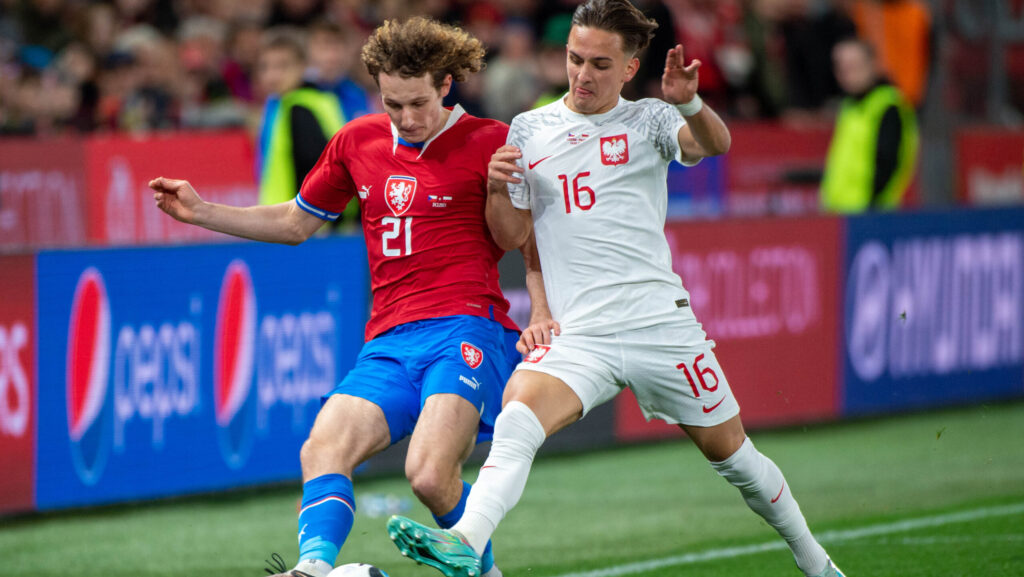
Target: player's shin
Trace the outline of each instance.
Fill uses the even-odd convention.
[[[464,514],[467,502],[472,486],[464,480],[462,484],[463,489],[460,500],[455,507],[449,512],[443,515],[433,515],[435,521],[440,528],[445,529],[452,528]],[[492,543],[488,541],[483,552],[481,554],[481,570],[484,575],[494,567],[494,559],[492,549]]]
[[[338,474],[329,474],[317,477],[306,482],[303,487],[303,500],[298,522],[300,555],[299,565],[308,565],[314,568],[321,567],[325,563],[329,572],[354,523],[355,504],[352,482],[348,477]]]
[[[815,575],[823,569],[827,561],[827,554],[810,532],[805,519],[782,473],[773,461],[757,451],[748,437],[735,453],[725,460],[710,463],[716,471],[738,489],[749,507],[758,514],[786,540],[790,547],[799,568],[807,575]]]
[[[544,427],[530,408],[521,402],[513,401],[507,404],[496,419],[491,449],[468,499],[465,513],[452,529],[460,533],[478,553],[482,553],[486,544],[503,517],[513,508],[520,498],[525,487],[535,454],[546,438]]]

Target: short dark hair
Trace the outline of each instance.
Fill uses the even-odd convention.
[[[379,73],[396,74],[404,78],[418,77],[430,73],[435,87],[439,89],[447,75],[452,75],[454,81],[464,81],[469,74],[479,72],[484,66],[485,50],[481,42],[460,28],[421,17],[415,17],[404,22],[389,20],[375,29],[362,49],[361,58],[369,74],[379,83]]]
[[[654,30],[658,28],[658,23],[644,15],[640,10],[627,0],[589,0],[577,7],[573,15],[572,25],[577,26],[600,29],[618,34],[622,38],[623,48],[628,55],[633,55],[647,47],[654,35]]]
[[[261,53],[271,50],[289,50],[301,62],[306,62],[306,48],[305,37],[301,29],[293,27],[279,26],[267,30],[261,39],[260,52]]]

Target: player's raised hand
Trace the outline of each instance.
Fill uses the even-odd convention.
[[[523,156],[518,147],[511,145],[503,145],[494,153],[488,166],[488,192],[493,193],[507,193],[507,183],[519,184],[522,180],[514,175],[523,173],[523,169],[515,162]]]
[[[524,329],[516,346],[518,352],[523,355],[527,355],[537,344],[550,344],[552,336],[560,334],[560,326],[558,322],[551,319],[532,323],[525,329]]]
[[[159,177],[149,181],[149,187],[154,190],[154,199],[158,208],[179,221],[192,224],[195,218],[195,211],[203,202],[195,190],[187,181]]]
[[[692,60],[689,66],[685,66],[683,46],[679,44],[668,51],[662,81],[662,88],[664,99],[672,104],[684,104],[690,102],[697,93],[699,81],[698,70],[702,63],[698,60]]]

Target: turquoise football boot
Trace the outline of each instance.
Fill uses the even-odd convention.
[[[447,577],[481,577],[481,558],[457,533],[447,530],[431,528],[401,516],[392,516],[387,523],[388,534],[402,554],[420,563],[434,567]]]
[[[823,571],[815,577],[845,577],[845,574],[834,564],[830,558],[828,557],[826,565]]]

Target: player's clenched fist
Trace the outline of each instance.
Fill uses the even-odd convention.
[[[187,181],[159,177],[149,181],[149,187],[155,191],[154,197],[157,207],[177,220],[187,223],[195,223],[195,210],[203,202],[194,189]]]
[[[488,166],[488,191],[492,193],[506,193],[508,183],[518,184],[522,181],[515,174],[522,174],[523,170],[515,162],[523,156],[518,147],[511,145],[503,145],[494,153]]]

